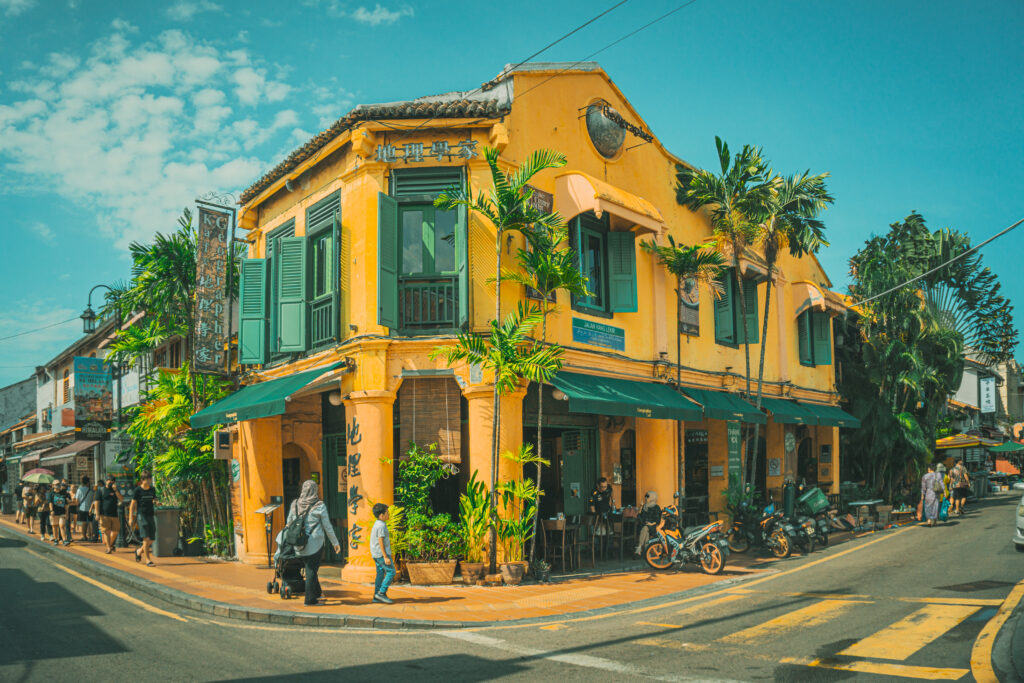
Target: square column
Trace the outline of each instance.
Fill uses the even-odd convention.
[[[240,495],[242,499],[242,509],[234,514],[241,516],[243,544],[236,549],[240,560],[248,564],[263,564],[267,562],[267,542],[265,526],[265,516],[254,511],[270,502],[270,496],[282,494],[283,482],[281,462],[282,445],[280,416],[239,422],[235,454],[240,464]],[[272,514],[273,536],[283,528],[286,512],[282,506]]]

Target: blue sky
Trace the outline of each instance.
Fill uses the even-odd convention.
[[[127,244],[173,228],[176,214],[198,194],[210,190],[238,193],[286,153],[355,105],[475,87],[615,2],[505,3],[302,0],[293,3],[215,0],[126,3],[95,0],[0,0],[0,210],[5,257],[0,272],[0,337],[78,316],[90,287],[128,276]],[[933,228],[948,226],[968,232],[977,242],[1024,216],[1024,41],[1024,4],[1016,0],[961,2],[698,2],[596,57],[666,147],[696,165],[713,166],[715,134],[734,145],[759,144],[779,171],[829,171],[836,204],[825,215],[832,245],[820,258],[839,289],[846,284],[847,260],[868,237],[917,209]],[[539,60],[578,60],[681,3],[677,0],[632,0],[540,56]],[[77,321],[0,343],[0,386],[22,379],[73,340],[81,330]],[[1024,318],[1024,270],[1019,266],[1024,226],[982,252]]]

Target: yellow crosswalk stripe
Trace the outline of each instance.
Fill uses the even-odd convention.
[[[914,678],[926,680],[958,680],[968,673],[967,669],[914,666],[879,662],[859,661],[845,662],[807,658],[781,658],[780,663],[831,669],[835,670],[874,674],[894,678]]]
[[[742,630],[719,639],[720,642],[740,644],[755,640],[778,636],[785,631],[797,628],[810,628],[824,623],[841,615],[852,606],[866,603],[862,601],[839,600],[823,600],[782,615],[776,618],[747,629]]]
[[[901,620],[855,643],[837,654],[847,656],[894,660],[904,660],[928,644],[945,634],[980,609],[979,606],[965,605],[929,604]]]

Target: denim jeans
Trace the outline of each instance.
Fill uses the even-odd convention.
[[[388,558],[390,562],[386,565],[383,557],[379,558],[374,558],[376,569],[375,588],[374,593],[386,596],[388,590],[395,575],[394,561]]]

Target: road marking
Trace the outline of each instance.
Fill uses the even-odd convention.
[[[470,643],[476,645],[493,648],[525,657],[555,661],[579,667],[599,670],[639,677],[651,678],[656,680],[692,683],[699,681],[710,683],[737,683],[726,679],[696,678],[675,675],[667,676],[652,674],[634,665],[626,664],[602,657],[573,653],[559,654],[558,651],[543,650],[517,645],[504,640],[468,631],[436,631],[438,635]]]
[[[83,575],[60,564],[51,561],[33,550],[27,549],[28,552],[46,561],[49,565],[61,570],[112,595],[152,613],[170,618],[178,621],[187,623],[190,620],[181,616],[155,607],[111,587],[90,577]]]
[[[960,669],[914,666],[889,663],[862,661],[845,662],[798,657],[794,658],[781,658],[780,663],[863,673],[876,674],[892,678],[899,677],[929,680],[956,680],[968,673],[968,669]]]
[[[908,602],[953,605],[969,605],[981,607],[986,606],[997,606],[1002,605],[1004,601],[1001,599],[960,598],[918,598],[900,597],[895,599],[899,601]]]
[[[743,593],[729,594],[719,598],[708,601],[703,603],[678,610],[675,614],[680,615],[695,612],[707,608],[749,597],[745,590]]]
[[[684,626],[682,625],[663,623],[642,621],[637,621],[635,625],[641,625],[652,626],[662,628],[675,629],[684,628]]]
[[[789,597],[800,597],[826,599],[859,599],[877,601],[889,601],[894,600],[902,602],[933,604],[967,605],[984,606],[998,606],[1003,604],[1003,599],[996,599],[945,597],[909,597],[887,596],[876,596],[860,594],[846,594],[822,592],[786,592],[762,591],[745,591],[749,593],[768,594]]]
[[[670,649],[696,651],[701,651],[708,650],[709,646],[705,644],[701,644],[685,642],[661,638],[649,638],[645,639],[635,640],[635,644]]]
[[[777,636],[786,631],[798,628],[811,628],[827,622],[841,615],[851,607],[860,604],[868,604],[861,601],[837,600],[824,600],[799,609],[795,610],[763,623],[728,635],[719,639],[720,643],[745,644],[753,640],[763,639]]]
[[[971,670],[977,683],[998,683],[992,664],[992,650],[996,636],[1016,607],[1024,598],[1024,581],[1020,581],[1003,602],[996,615],[986,623],[973,645],[971,655]]]
[[[943,605],[933,604],[921,608],[899,621],[853,644],[838,653],[843,656],[875,658],[902,661],[954,628],[978,610],[979,606],[967,605]]]
[[[547,630],[551,631],[562,630],[569,628],[569,627],[563,624],[555,623],[557,624],[552,624],[540,627],[541,630]]]

